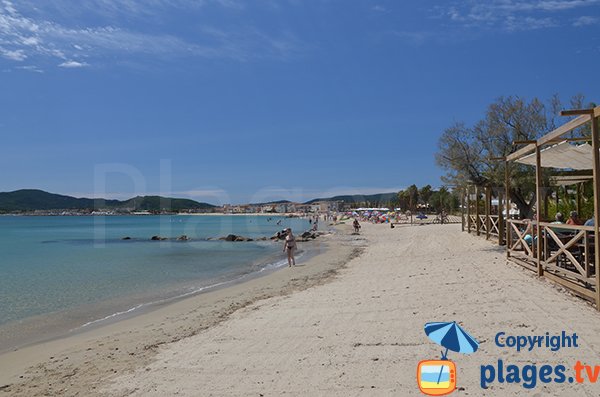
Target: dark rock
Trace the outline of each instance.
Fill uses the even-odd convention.
[[[131,237],[127,236],[125,237],[123,237],[122,240],[131,240]]]
[[[167,238],[166,237],[162,237],[157,235],[153,236],[151,238],[152,241],[160,241],[167,240]]]
[[[182,235],[178,237],[177,240],[180,241],[188,241],[189,239],[190,238],[186,235]]]
[[[220,237],[219,240],[233,242],[238,242],[253,241],[253,239],[242,236],[237,235],[233,234],[229,234],[228,236],[224,237]]]

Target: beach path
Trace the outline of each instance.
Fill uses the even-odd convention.
[[[480,365],[497,364],[498,359],[521,367],[530,363],[567,366],[567,374],[573,374],[572,366],[577,360],[594,365],[600,365],[600,314],[588,304],[515,265],[506,263],[504,250],[491,242],[461,232],[458,225],[403,226],[392,229],[383,225],[365,225],[361,231],[370,244],[364,253],[350,262],[332,282],[285,296],[262,300],[236,312],[227,320],[196,335],[161,347],[155,361],[149,365],[111,379],[103,391],[111,395],[158,396],[241,396],[322,395],[326,396],[421,395],[416,384],[416,368],[420,360],[439,358],[441,348],[427,338],[423,330],[424,323],[432,321],[457,321],[481,343],[479,351],[469,356],[450,352],[449,357],[457,364],[457,390],[454,395],[550,395],[563,396],[582,395],[597,396],[600,392],[600,384],[538,383],[535,388],[525,390],[524,385],[492,382],[486,390],[480,387]],[[530,335],[559,334],[563,331],[579,334],[579,348],[565,348],[555,352],[542,348],[521,352],[496,346],[493,338],[502,330],[508,335]]]

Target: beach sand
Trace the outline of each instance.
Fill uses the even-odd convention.
[[[51,359],[48,355],[61,345],[33,351],[44,361],[22,373],[24,379],[18,379],[18,370],[5,382],[13,385],[3,390],[11,395],[206,396],[265,396],[296,395],[353,396],[420,396],[415,377],[418,361],[439,358],[441,348],[426,337],[422,326],[430,321],[457,321],[482,344],[472,356],[452,352],[448,355],[457,365],[457,395],[511,396],[515,395],[552,396],[599,395],[599,386],[593,384],[541,383],[529,391],[520,384],[494,382],[485,390],[480,387],[480,365],[496,365],[498,358],[509,364],[566,365],[568,377],[576,361],[600,366],[600,314],[587,303],[516,265],[506,263],[504,250],[491,242],[460,232],[460,225],[397,226],[394,230],[385,225],[363,224],[362,236],[351,236],[335,242],[333,250],[312,259],[315,267],[330,262],[330,270],[302,278],[295,273],[306,269],[285,269],[251,282],[261,283],[264,299],[250,293],[247,285],[215,292],[227,295],[211,301],[232,305],[224,312],[216,307],[212,321],[202,317],[213,310],[200,296],[97,331],[102,334],[61,341],[63,350]],[[496,346],[493,339],[500,330],[509,335],[539,335],[577,332],[580,348],[567,348],[554,352],[542,347],[526,353]],[[268,277],[288,279],[287,287],[274,292]],[[4,354],[0,373],[10,367]],[[359,257],[355,253],[363,243],[369,244]],[[24,351],[14,352],[13,359],[21,358],[22,367]]]

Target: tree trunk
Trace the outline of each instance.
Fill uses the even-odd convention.
[[[511,189],[510,191],[511,201],[516,205],[519,210],[520,214],[519,215],[520,219],[533,218],[533,206],[535,202],[535,193],[533,198],[528,203],[522,195],[517,191]]]

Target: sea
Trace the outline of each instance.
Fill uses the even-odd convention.
[[[310,228],[307,219],[272,216],[204,216],[162,215],[158,216],[0,216],[0,352],[47,338],[56,337],[131,315],[157,305],[241,281],[287,265],[281,244],[270,241],[228,242],[217,239],[230,233],[251,238],[269,237],[290,226],[297,235]],[[152,236],[159,236],[167,240],[151,240]],[[183,235],[188,236],[186,241],[176,240]]]

